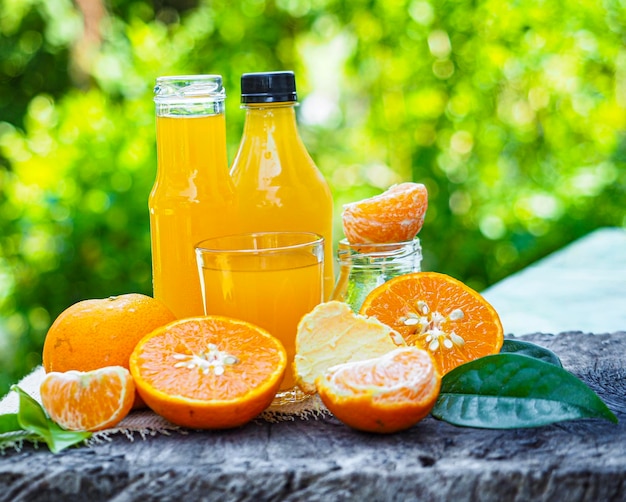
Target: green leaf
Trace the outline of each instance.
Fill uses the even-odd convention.
[[[21,431],[23,430],[19,423],[17,413],[11,413],[7,414],[0,415],[0,434],[5,434],[5,433]]]
[[[602,400],[585,383],[560,367],[524,355],[514,354],[498,354],[484,357],[457,367],[443,377],[440,395],[432,412],[435,417],[455,425],[482,428],[504,429],[540,426],[560,421],[582,418],[601,418],[617,423],[617,419]]]
[[[519,340],[505,339],[502,347],[500,353],[514,353],[529,356],[557,366],[562,368],[562,363],[556,354],[545,348],[529,342]]]
[[[38,441],[38,436],[24,430],[19,423],[18,417],[18,413],[12,413],[0,415],[0,454],[7,447],[15,446],[19,442],[27,440],[34,441]]]
[[[91,437],[92,433],[85,431],[72,431],[61,428],[58,424],[51,420],[49,420],[49,428],[53,443],[52,445],[48,443],[50,450],[54,453],[61,451],[66,448],[70,447],[85,441]]]
[[[48,418],[45,412],[39,403],[17,385],[13,385],[10,389],[18,393],[19,401],[19,407],[17,415],[18,421],[21,426],[24,430],[29,430],[37,433],[44,437],[48,430]]]
[[[89,438],[92,433],[80,431],[68,431],[63,429],[57,424],[53,420],[49,419],[45,411],[37,401],[19,387],[15,385],[10,388],[19,394],[19,409],[17,415],[18,422],[23,429],[39,436],[48,446],[54,454],[68,447],[79,443]]]

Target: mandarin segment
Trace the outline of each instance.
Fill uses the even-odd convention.
[[[254,418],[270,405],[278,389],[284,375],[287,363],[286,351],[280,342],[263,329],[246,322],[219,316],[206,316],[180,320],[157,329],[142,339],[137,345],[130,358],[130,368],[140,395],[151,409],[171,422],[181,426],[202,429],[227,428],[240,426]]]
[[[460,281],[444,274],[433,272],[418,272],[397,277],[376,288],[366,298],[360,310],[361,314],[374,317],[402,334],[407,343],[428,351],[442,375],[462,364],[484,356],[498,353],[503,343],[503,328],[496,310],[477,292]]]
[[[350,244],[371,243],[387,243],[402,242],[412,240],[421,230],[428,205],[428,195],[426,187],[422,184],[409,182],[405,182],[391,187],[381,194],[370,198],[344,205],[342,216],[343,231]]]
[[[346,363],[330,368],[316,380],[316,387],[324,404],[339,420],[356,429],[370,432],[391,433],[409,428],[427,416],[433,408],[439,394],[441,379],[430,356],[426,351],[413,347],[400,347],[380,357],[368,360]]]
[[[128,370],[120,366],[110,366],[86,372],[72,370],[65,372],[49,372],[44,378],[40,386],[40,393],[43,406],[50,418],[67,430],[80,431],[97,431],[112,427],[116,425],[127,416],[132,407],[135,396],[135,387],[134,382]]]
[[[131,293],[107,298],[83,300],[70,306],[59,315],[47,332],[43,348],[43,366],[46,372],[65,372],[70,370],[87,371],[109,366],[121,366],[127,368],[130,355],[139,340],[154,329],[175,320],[174,314],[160,301],[142,294]],[[137,399],[134,407],[139,407],[142,403]]]
[[[405,344],[401,336],[392,329],[375,319],[369,319],[354,313],[346,303],[337,301],[330,301],[318,305],[301,319],[296,333],[296,354],[294,360],[294,372],[297,383],[304,392],[315,393],[315,380],[330,367],[341,363],[366,359],[381,355]]]

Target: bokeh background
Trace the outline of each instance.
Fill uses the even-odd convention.
[[[239,78],[243,72],[294,69],[301,101],[297,116],[307,148],[331,184],[336,203],[335,238],[341,237],[341,204],[379,193],[395,182],[411,180],[426,184],[431,200],[421,238],[425,254],[423,268],[448,273],[480,290],[598,227],[626,225],[626,1],[460,0],[14,0],[0,0],[0,396],[39,361],[46,330],[62,309],[79,300],[131,292],[152,293],[147,199],[156,173],[153,86],[157,75],[216,73],[223,75],[227,92],[228,148],[232,159],[241,134],[244,113],[239,108]]]

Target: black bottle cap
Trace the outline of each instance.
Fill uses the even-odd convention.
[[[297,98],[294,72],[290,71],[281,71],[277,72],[247,73],[242,75],[241,80],[241,103],[263,103],[286,102],[296,102]]]

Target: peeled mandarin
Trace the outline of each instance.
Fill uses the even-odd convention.
[[[400,347],[382,356],[372,359],[341,364],[328,369],[324,374],[316,380],[316,386],[322,400],[328,408],[339,420],[356,429],[375,433],[391,433],[411,427],[429,414],[438,397],[441,383],[441,378],[428,352],[415,347]]]
[[[51,372],[46,374],[40,386],[40,393],[43,407],[53,420],[67,430],[80,431],[97,431],[115,426],[130,412],[135,396],[135,386],[132,376],[126,368],[119,366],[109,366],[86,372],[72,370],[65,372]]]
[[[298,326],[296,338],[296,354],[294,360],[294,371],[297,383],[305,392],[315,392],[315,380],[330,367],[338,364],[377,357],[405,344],[404,339],[394,330],[374,318],[369,318],[354,313],[346,303],[337,301],[330,301],[318,305],[302,318]]]
[[[342,216],[343,231],[350,244],[373,243],[387,243],[402,242],[414,239],[422,228],[428,204],[428,195],[426,187],[419,183],[405,182],[391,187],[386,191],[379,195],[359,201],[344,205]]]

